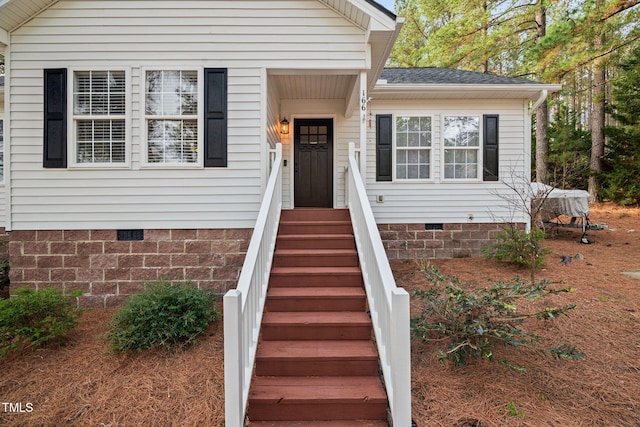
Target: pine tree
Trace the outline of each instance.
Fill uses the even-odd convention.
[[[606,133],[609,138],[609,145],[603,161],[603,172],[601,176],[604,186],[603,195],[619,203],[636,205],[640,204],[640,59],[640,44],[617,66],[617,77],[613,83],[612,92],[612,102],[609,109],[617,125],[606,127]]]

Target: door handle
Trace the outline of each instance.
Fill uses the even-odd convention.
[[[294,173],[297,173],[299,169],[299,166],[297,162],[294,165]]]

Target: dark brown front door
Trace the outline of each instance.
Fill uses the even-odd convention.
[[[333,207],[333,119],[296,119],[294,123],[294,157],[295,161],[294,168],[295,173],[294,180],[295,207]]]

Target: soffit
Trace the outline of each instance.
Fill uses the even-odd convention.
[[[12,31],[57,1],[58,0],[0,0],[0,28],[1,28],[7,31]]]

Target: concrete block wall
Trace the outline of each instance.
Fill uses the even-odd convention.
[[[69,293],[79,290],[83,295],[77,299],[80,307],[108,307],[121,305],[127,297],[142,290],[145,283],[163,279],[184,281],[189,280],[195,285],[213,290],[221,294],[236,286],[251,235],[252,229],[160,229],[156,230],[144,230],[144,240],[117,240],[117,230],[57,230],[13,231],[8,234],[9,246],[11,290],[26,286],[34,289],[47,288],[57,288]]]
[[[378,226],[385,250],[389,259],[428,259],[474,257],[481,256],[481,249],[496,242],[496,236],[501,233],[508,224],[500,223],[456,223],[452,224],[442,224],[442,230],[427,230],[424,224],[379,224]],[[524,223],[518,226],[524,228]]]

